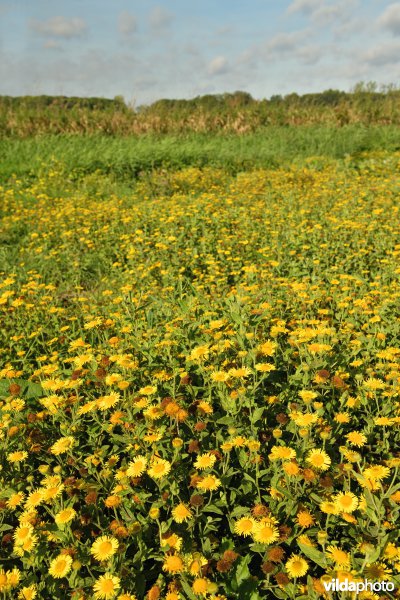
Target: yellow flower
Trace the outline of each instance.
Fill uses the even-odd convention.
[[[314,449],[309,452],[305,461],[313,467],[319,470],[324,471],[328,469],[331,463],[331,459],[325,451],[320,449]]]
[[[308,528],[314,525],[314,519],[312,515],[307,511],[300,511],[297,515],[296,519],[298,524],[302,527]]]
[[[169,546],[174,549],[179,551],[181,547],[182,543],[182,538],[177,535],[174,533],[170,534],[165,534],[161,539],[161,547]]]
[[[295,450],[285,446],[273,446],[269,455],[268,455],[270,460],[291,460],[296,457],[296,453]]]
[[[181,503],[176,506],[176,507],[172,509],[172,514],[173,518],[177,523],[181,523],[185,521],[185,520],[189,520],[192,516],[192,513],[189,508],[187,508],[185,504]]]
[[[363,470],[362,474],[365,478],[374,481],[379,481],[386,478],[390,475],[390,468],[380,465],[373,465]]]
[[[67,508],[63,510],[62,510],[55,515],[55,521],[58,526],[63,525],[73,520],[76,515],[76,511],[72,508]]]
[[[299,393],[299,397],[307,404],[309,403],[318,396],[318,393],[308,390],[301,390]]]
[[[93,587],[95,600],[110,600],[114,598],[120,588],[120,578],[108,573],[107,574],[100,576],[96,582]]]
[[[216,477],[212,475],[207,475],[199,481],[196,485],[197,488],[207,491],[213,491],[217,489],[221,485],[221,481]]]
[[[256,526],[256,520],[251,517],[245,516],[236,521],[234,528],[234,532],[238,534],[238,535],[247,536],[251,535],[254,531]]]
[[[341,492],[336,495],[333,499],[334,504],[339,512],[350,513],[357,509],[358,505],[358,498],[351,492]]]
[[[194,580],[192,585],[192,589],[194,593],[199,595],[203,595],[207,594],[208,586],[209,583],[207,579],[203,578],[199,578]]]
[[[342,568],[350,568],[350,555],[344,551],[340,548],[332,545],[329,545],[326,549],[326,553],[329,558],[334,562],[337,567]]]
[[[7,460],[12,463],[17,463],[21,462],[27,458],[29,454],[25,451],[14,451],[16,452],[9,453],[7,456]]]
[[[162,568],[165,571],[172,574],[177,573],[184,571],[185,567],[182,558],[178,555],[168,555],[165,559]]]
[[[266,518],[255,524],[253,538],[255,542],[266,544],[270,544],[276,541],[279,537],[279,531],[277,527],[272,523],[270,519]]]
[[[138,393],[141,395],[147,396],[148,395],[152,395],[157,391],[157,387],[155,386],[146,386],[142,388],[141,388]]]
[[[160,479],[165,476],[170,472],[171,468],[171,464],[166,460],[159,458],[155,458],[151,464],[150,468],[147,471],[148,475],[154,479]]]
[[[142,455],[137,455],[130,463],[129,461],[128,467],[125,474],[129,477],[137,477],[141,476],[144,472],[146,468],[147,464],[147,458]]]
[[[49,573],[52,577],[57,578],[63,578],[68,574],[71,569],[72,563],[73,561],[70,555],[65,554],[61,554],[52,560],[50,564]]]
[[[13,509],[20,505],[22,502],[24,498],[24,496],[23,492],[19,492],[14,494],[8,499],[6,504],[8,509]]]
[[[304,576],[308,570],[308,563],[302,556],[298,555],[292,555],[286,563],[285,566],[287,571],[290,578],[295,578]]]
[[[197,459],[194,464],[195,468],[201,470],[213,467],[216,461],[216,456],[210,453],[204,453],[206,454],[199,455]]]
[[[74,438],[72,436],[68,436],[59,439],[51,446],[50,451],[51,453],[55,455],[59,455],[68,452],[73,446],[75,442]]]
[[[361,447],[365,445],[367,441],[367,439],[365,435],[356,431],[355,431],[348,433],[346,436],[347,440],[353,445],[357,447]]]
[[[264,343],[260,345],[259,349],[262,354],[266,356],[273,356],[274,353],[277,346],[277,343],[270,340],[268,340],[264,342]]]
[[[326,501],[322,501],[319,506],[321,511],[325,513],[326,514],[331,514],[335,515],[338,514],[339,510],[334,502]]]
[[[255,368],[257,371],[262,372],[270,372],[276,370],[276,369],[275,365],[268,363],[256,363]]]
[[[91,547],[90,552],[96,560],[101,561],[105,561],[110,559],[116,552],[119,546],[119,543],[117,539],[110,536],[104,535],[97,538]]]
[[[97,406],[100,410],[104,411],[109,409],[116,405],[119,401],[121,397],[119,393],[117,392],[113,392],[113,393],[98,398],[97,401]]]
[[[37,594],[37,590],[35,584],[32,585],[27,587],[23,587],[20,591],[18,595],[18,600],[33,600],[36,598]]]
[[[225,382],[230,378],[230,374],[226,372],[222,371],[216,371],[212,373],[211,372],[211,377],[212,381],[217,382]]]

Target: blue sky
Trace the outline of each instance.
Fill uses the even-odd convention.
[[[137,106],[162,98],[190,98],[200,94],[247,91],[257,98],[267,98],[275,94],[318,92],[330,88],[349,90],[359,81],[375,81],[379,84],[400,83],[400,2],[377,0],[192,0],[139,1],[135,0],[0,0],[0,95],[53,94],[110,97],[120,95]]]

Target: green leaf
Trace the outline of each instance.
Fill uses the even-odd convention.
[[[236,578],[237,585],[240,586],[242,582],[248,580],[251,576],[248,566],[251,560],[251,555],[246,555],[238,561],[235,574]]]
[[[326,568],[326,562],[325,555],[314,547],[311,547],[304,544],[298,543],[301,550],[304,554],[306,556],[311,560],[322,568]]]

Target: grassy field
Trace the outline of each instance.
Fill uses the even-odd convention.
[[[269,135],[118,138],[65,136],[1,140],[0,329],[0,594],[2,598],[96,600],[199,600],[321,599],[334,597],[323,586],[336,577],[341,581],[389,580],[395,589],[400,587],[399,507],[400,501],[399,454],[400,290],[399,154],[397,129],[352,126],[336,130],[326,128],[272,129]],[[390,592],[358,598],[396,597]]]
[[[161,136],[147,135],[135,137],[113,137],[102,135],[81,136],[77,135],[41,136],[24,139],[14,138],[0,138],[0,180],[7,180],[13,173],[20,177],[46,170],[50,160],[54,158],[62,162],[68,170],[78,170],[83,174],[98,170],[116,180],[129,182],[143,171],[147,172],[161,167],[175,169],[191,166],[212,166],[235,172],[245,169],[276,167],[282,165],[289,166],[292,162],[301,163],[306,159],[315,157],[339,158],[367,151],[387,150],[391,151],[400,149],[399,128],[395,126],[374,126],[350,125],[340,128],[321,126],[286,127],[272,127],[254,134],[232,135],[189,134],[177,136],[169,135]]]

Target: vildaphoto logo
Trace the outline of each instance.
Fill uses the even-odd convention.
[[[363,581],[351,581],[347,580],[331,579],[331,581],[324,581],[323,584],[326,591],[349,591],[359,593],[365,591],[371,591],[375,592],[384,591],[394,591],[395,587],[393,583],[389,581],[369,581],[366,579]]]

